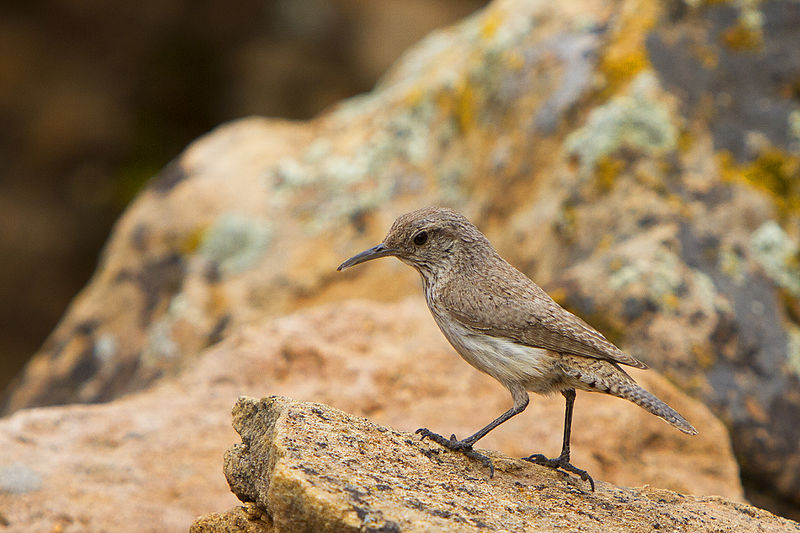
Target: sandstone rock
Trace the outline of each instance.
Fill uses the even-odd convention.
[[[635,489],[619,487],[603,482],[591,493],[585,481],[495,453],[491,454],[497,469],[494,477],[488,480],[484,467],[460,454],[454,454],[437,445],[317,403],[303,403],[276,396],[262,399],[241,398],[233,409],[234,427],[243,439],[225,455],[225,473],[232,490],[243,502],[252,503],[264,513],[257,516],[260,529],[241,523],[242,511],[235,510],[228,514],[239,518],[221,523],[206,519],[194,523],[193,533],[220,531],[484,531],[607,531],[650,532],[655,530],[800,532],[800,524],[747,505],[715,497],[696,497],[648,487]]]
[[[237,507],[222,513],[214,513],[201,517],[194,521],[189,529],[190,533],[214,532],[237,533],[270,533],[274,531],[270,520],[266,518],[266,514],[253,504]]]
[[[191,363],[200,349],[261,318],[352,295],[391,300],[419,289],[412,270],[388,260],[339,276],[333,270],[340,260],[380,240],[396,214],[434,202],[459,208],[487,233],[503,255],[613,340],[713,407],[729,426],[743,475],[752,490],[767,488],[779,497],[800,506],[800,455],[798,426],[785,421],[800,419],[800,291],[796,252],[800,246],[800,128],[792,81],[797,75],[798,8],[795,3],[772,0],[753,5],[669,4],[647,0],[561,2],[501,0],[452,29],[433,34],[405,55],[372,93],[350,100],[307,124],[251,119],[227,125],[194,143],[154,180],[119,222],[96,275],[11,392],[4,409],[74,401],[103,401],[140,388]],[[683,86],[686,71],[704,75],[702,83]],[[748,100],[756,85],[760,104]],[[447,386],[431,377],[430,388]]]
[[[184,532],[196,516],[236,504],[220,468],[225,450],[238,440],[230,425],[230,407],[240,395],[280,394],[326,403],[410,433],[422,425],[441,432],[469,433],[511,405],[510,395],[497,383],[472,369],[455,354],[438,331],[420,297],[395,304],[354,301],[331,304],[237,328],[225,340],[203,352],[176,377],[169,377],[150,389],[99,405],[76,405],[22,410],[0,421],[0,513],[7,524],[2,533],[111,531],[120,532]],[[591,471],[596,479],[624,485],[651,485],[701,495],[719,495],[742,502],[738,471],[724,426],[702,404],[678,392],[654,371],[645,371],[635,377],[681,412],[701,431],[697,437],[687,437],[631,403],[598,395],[578,394],[573,431],[573,460]],[[482,439],[480,446],[517,456],[538,452],[556,454],[560,448],[563,400],[534,398],[528,410]],[[206,518],[206,523],[244,524],[241,512]],[[259,509],[249,508],[247,524],[255,530]]]

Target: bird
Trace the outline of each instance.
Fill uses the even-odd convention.
[[[570,437],[576,391],[598,392],[629,400],[687,434],[694,435],[698,432],[683,416],[638,384],[622,367],[647,368],[646,364],[622,351],[582,319],[563,308],[532,280],[501,257],[483,233],[460,213],[445,207],[427,207],[401,215],[396,219],[382,242],[346,260],[337,267],[338,272],[376,258],[392,256],[416,269],[421,277],[426,302],[436,324],[457,353],[474,368],[494,378],[510,392],[514,405],[471,436],[458,440],[454,434],[449,439],[422,427],[415,432],[445,447],[479,461],[488,468],[490,479],[494,473],[493,463],[487,456],[474,450],[473,445],[496,427],[524,411],[529,403],[529,392],[545,395],[560,392],[566,400],[561,454],[553,459],[534,453],[523,460],[577,475],[595,490],[594,480],[587,471],[570,464]]]

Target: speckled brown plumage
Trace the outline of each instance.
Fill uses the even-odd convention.
[[[663,402],[636,383],[619,365],[646,368],[645,364],[620,350],[584,321],[561,307],[535,283],[501,257],[483,234],[462,215],[448,208],[428,207],[403,215],[396,220],[382,243],[351,258],[340,265],[339,270],[379,257],[394,256],[417,269],[422,278],[427,303],[436,322],[448,340],[465,361],[501,382],[512,394],[515,406],[473,435],[458,442],[453,435],[449,440],[424,428],[418,431],[445,446],[481,460],[491,468],[491,463],[486,457],[472,450],[472,445],[501,423],[524,410],[528,402],[528,391],[540,393],[562,392],[567,401],[564,441],[561,456],[555,460],[532,454],[527,460],[576,473],[594,484],[589,475],[569,463],[569,440],[574,390],[606,393],[629,400],[661,418],[687,434],[695,434],[696,430],[684,418]]]

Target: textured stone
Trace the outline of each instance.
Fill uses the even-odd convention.
[[[202,348],[263,317],[346,296],[393,299],[419,290],[413,271],[396,262],[387,261],[338,276],[333,269],[342,259],[380,240],[396,215],[435,202],[460,209],[489,236],[503,255],[612,340],[711,406],[729,427],[747,486],[800,506],[800,428],[788,421],[800,419],[800,300],[793,281],[800,238],[800,111],[796,99],[798,23],[796,3],[775,0],[737,5],[665,3],[647,0],[561,2],[501,0],[451,29],[435,33],[410,50],[371,93],[345,102],[306,124],[252,118],[226,125],[195,142],[146,190],[119,221],[96,274],[9,395],[4,409],[77,401],[103,401],[140,388],[189,364]],[[774,226],[782,231],[778,248],[763,240],[776,234]],[[682,81],[689,73],[702,73],[695,86]]]
[[[652,487],[622,488],[601,481],[591,493],[586,483],[576,478],[496,453],[491,454],[497,468],[494,477],[488,480],[485,468],[479,463],[418,438],[317,403],[305,403],[274,396],[260,400],[242,397],[233,409],[234,426],[243,441],[226,452],[225,473],[233,492],[243,501],[263,511],[258,521],[268,523],[275,532],[328,531],[603,531],[649,532],[654,530],[799,532],[800,524],[747,505],[715,497],[694,497]],[[222,522],[206,519],[196,522],[193,531],[251,531],[250,525],[239,526],[242,511],[228,513],[238,519]]]
[[[38,490],[41,488],[42,483],[40,475],[34,470],[24,464],[18,463],[0,466],[0,492],[4,492],[12,494],[21,494]]]
[[[213,532],[236,533],[272,533],[274,529],[270,520],[266,519],[266,514],[251,503],[250,505],[237,507],[222,513],[212,513],[199,518],[193,522],[189,530],[190,533],[208,533]]]
[[[388,304],[360,301],[332,304],[237,328],[225,340],[201,353],[178,377],[169,377],[150,389],[99,405],[74,405],[22,410],[0,421],[0,521],[8,522],[2,533],[110,531],[121,532],[185,532],[195,516],[232,507],[236,501],[225,482],[221,467],[224,451],[238,439],[230,426],[230,407],[240,395],[281,394],[326,403],[409,432],[423,425],[442,432],[470,433],[511,405],[510,395],[502,387],[462,362],[440,335],[420,297],[402,303]],[[628,485],[648,484],[684,492],[743,500],[738,471],[724,427],[704,406],[677,391],[651,370],[636,375],[637,379],[688,417],[701,433],[689,438],[645,411],[625,401],[589,394],[578,394],[573,431],[573,455],[577,464],[590,469],[595,479]],[[481,446],[517,456],[538,452],[556,454],[560,446],[563,400],[534,398],[528,410],[481,440]],[[239,532],[245,519],[239,511],[205,519],[206,527],[222,523]],[[245,522],[257,532],[253,517],[260,517],[258,508],[249,507]]]
[[[708,123],[716,149],[730,151],[738,160],[750,160],[760,147],[752,145],[754,134],[761,137],[774,146],[786,150],[797,149],[800,138],[793,129],[790,117],[799,110],[786,91],[797,79],[800,68],[800,48],[786,44],[797,39],[800,22],[800,5],[793,1],[773,0],[760,4],[708,4],[676,13],[669,28],[658,28],[648,37],[647,46],[653,66],[667,87],[680,97],[685,114],[691,118],[702,116]]]

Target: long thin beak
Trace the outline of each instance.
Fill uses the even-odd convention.
[[[394,254],[394,250],[388,248],[382,243],[381,243],[358,254],[345,261],[340,265],[338,266],[337,271],[340,271],[355,265],[374,259]]]

